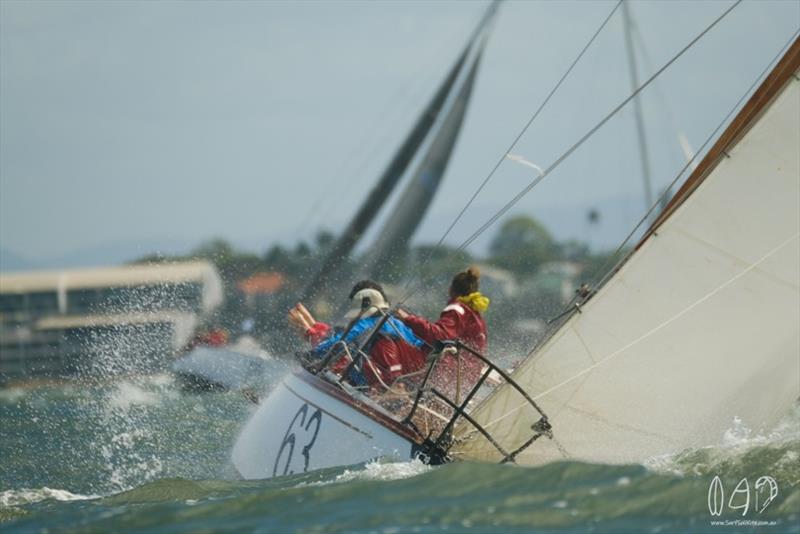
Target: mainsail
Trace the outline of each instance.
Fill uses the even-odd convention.
[[[472,55],[471,66],[463,77],[458,92],[452,96],[438,126],[436,135],[416,166],[410,179],[397,204],[383,226],[375,243],[370,250],[371,263],[367,269],[372,276],[381,279],[385,278],[391,267],[403,254],[411,238],[427,211],[444,174],[463,122],[474,84],[481,56],[486,40],[485,35]]]
[[[736,417],[754,432],[771,428],[800,396],[800,148],[800,40],[796,40],[733,121],[631,255],[608,282],[539,349],[511,375],[546,412],[553,429],[553,439],[538,439],[515,459],[528,465],[567,457],[596,462],[642,462],[654,456],[719,442]],[[528,440],[537,417],[511,387],[501,386],[470,414],[508,451],[516,450]],[[497,461],[502,455],[467,422],[456,428],[454,456]]]
[[[489,6],[469,39],[467,44],[430,101],[419,117],[379,179],[362,204],[357,212],[325,258],[320,269],[314,278],[305,288],[301,300],[309,301],[316,297],[323,288],[330,285],[337,285],[343,260],[347,258],[366,231],[404,174],[422,145],[432,136],[454,136],[457,132],[452,133],[446,128],[434,128],[444,109],[449,118],[452,114],[452,95],[457,82],[463,79],[465,71],[469,70],[469,92],[477,65],[477,58],[474,53],[475,43],[494,16],[498,4],[494,2]],[[449,150],[441,167],[442,172],[449,154]],[[441,176],[434,176],[437,185]],[[469,59],[471,66],[465,67]],[[463,82],[460,93],[464,93]],[[432,129],[443,133],[432,133]],[[460,126],[460,119],[455,127]],[[441,143],[437,137],[435,141]]]

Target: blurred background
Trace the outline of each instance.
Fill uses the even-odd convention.
[[[304,295],[347,225],[368,196],[463,49],[488,7],[484,2],[3,2],[0,12],[0,381],[28,375],[70,375],[87,368],[86,355],[107,352],[108,339],[131,350],[118,372],[152,371],[199,345],[229,346],[245,335],[251,349],[277,355],[297,350],[298,339],[285,327],[285,311]],[[785,46],[800,21],[800,5],[795,2],[743,2],[492,225],[472,235],[606,115],[680,51],[731,4],[715,2],[633,2],[617,12],[528,128],[530,119],[613,8],[616,2],[506,2],[502,4],[491,26],[461,127],[439,186],[411,239],[398,244],[389,269],[379,273],[364,271],[400,193],[387,199],[351,253],[337,258],[338,283],[322,288],[308,304],[318,318],[335,321],[350,284],[369,274],[387,285],[391,298],[420,313],[435,317],[447,299],[447,284],[454,273],[474,263],[482,267],[482,291],[493,300],[488,315],[493,352],[513,362],[536,344],[582,284],[595,285],[641,234],[658,209],[692,169],[720,125]],[[450,231],[451,224],[488,176],[489,181]]]

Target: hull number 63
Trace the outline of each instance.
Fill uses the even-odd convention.
[[[275,460],[272,476],[280,476],[295,473],[294,469],[290,469],[298,440],[304,444],[301,450],[303,461],[302,472],[306,472],[309,466],[310,458],[310,453],[319,432],[322,417],[322,413],[318,408],[309,417],[310,405],[306,403],[296,413],[286,431]]]

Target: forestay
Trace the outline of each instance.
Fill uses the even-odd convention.
[[[553,426],[554,440],[539,439],[516,458],[519,463],[535,464],[567,457],[596,462],[641,462],[653,456],[719,442],[736,417],[754,431],[767,430],[781,418],[800,395],[800,100],[800,41],[796,41],[717,142],[663,216],[617,273],[534,354],[511,376],[540,404]],[[508,451],[523,445],[536,418],[513,389],[503,385],[471,414]],[[456,427],[457,444],[452,451],[456,457],[499,461],[497,449],[467,424]]]

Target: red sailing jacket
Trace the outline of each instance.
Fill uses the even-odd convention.
[[[425,363],[426,355],[411,345],[401,340],[384,336],[380,336],[374,343],[370,351],[370,359],[372,366],[364,365],[364,375],[371,385],[378,385],[381,380],[389,386],[398,377],[421,369]],[[332,330],[330,326],[324,323],[316,322],[312,328],[306,331],[306,338],[315,346],[329,336]],[[347,364],[346,360],[335,363],[333,368],[334,372],[342,372]]]
[[[453,298],[443,310],[438,321],[431,322],[421,317],[410,315],[403,321],[417,336],[430,344],[438,340],[458,340],[481,354],[485,352],[488,342],[486,324],[480,313],[467,305]],[[436,386],[453,396],[456,389],[455,385],[459,359],[449,354],[442,357],[432,378]],[[461,361],[462,397],[479,379],[483,366],[482,362],[466,351],[461,351],[460,357]]]

